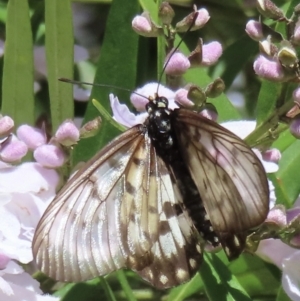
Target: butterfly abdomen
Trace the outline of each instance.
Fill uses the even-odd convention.
[[[175,184],[175,179],[181,194],[185,208],[189,214],[196,228],[202,237],[213,245],[215,246],[219,245],[219,239],[214,231],[205,209],[199,192],[191,175],[189,170],[186,165],[180,152],[180,148],[178,142],[172,123],[174,124],[173,111],[167,108],[167,99],[161,97],[152,101],[147,104],[147,109],[149,116],[147,124],[149,134],[157,153],[163,160],[170,171],[171,177]]]

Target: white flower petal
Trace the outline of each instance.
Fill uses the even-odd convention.
[[[230,121],[222,123],[221,125],[232,132],[238,136],[243,139],[247,137],[251,132],[253,132],[256,126],[256,122],[254,121],[247,121],[244,120],[240,121]]]
[[[14,293],[12,288],[10,284],[1,277],[0,278],[0,296],[1,300],[6,300],[7,296],[12,296]],[[1,298],[1,295],[3,295],[6,297]]]
[[[113,112],[113,118],[119,123],[128,128],[140,123],[140,118],[137,118],[136,114],[131,113],[127,106],[124,104],[120,104],[120,103],[117,97],[116,97],[112,94],[109,95],[111,107]]]
[[[299,264],[300,260],[300,250],[296,251],[294,250],[293,254],[283,260],[282,269],[283,267],[282,284],[282,285],[285,291],[290,298],[294,301],[300,301],[300,268]]]
[[[43,167],[36,163],[30,163],[24,163],[18,166],[12,166],[6,167],[1,169],[0,178],[0,192],[21,192],[32,192],[39,193],[50,188],[53,184],[55,188],[59,179],[56,170],[47,169]],[[15,184],[18,183],[18,185]]]
[[[277,239],[267,239],[261,241],[257,250],[256,253],[258,255],[265,260],[272,263],[276,265],[281,269],[282,268],[282,264],[286,257],[287,257],[295,253],[295,249],[283,243],[281,240]]]

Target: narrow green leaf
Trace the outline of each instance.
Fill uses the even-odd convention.
[[[24,123],[34,124],[34,98],[33,85],[34,81],[33,76],[33,47],[30,20],[30,15],[28,3],[26,0],[22,1],[16,0],[11,0],[8,2],[7,13],[6,36],[4,66],[3,70],[2,103],[2,113],[9,115],[14,119],[16,127],[17,126]]]
[[[62,77],[67,78],[73,78],[73,60],[74,44],[72,19],[71,4],[69,0],[45,0],[45,14],[46,36],[46,52],[47,70],[49,87],[51,114],[51,119],[54,132],[60,124],[66,119],[73,117],[74,112],[73,89],[72,85],[66,84],[58,81],[58,79]]]
[[[198,272],[189,282],[174,288],[171,290],[168,296],[168,301],[181,301],[185,300],[189,297],[196,293],[199,293],[202,289],[203,291],[203,282]]]
[[[136,299],[130,286],[126,277],[125,273],[123,269],[116,271],[116,273],[118,278],[124,292],[126,296],[128,301],[136,301]]]
[[[101,284],[104,290],[107,297],[107,300],[112,301],[116,301],[116,299],[111,288],[110,287],[108,283],[104,277],[101,277]]]
[[[222,78],[224,82],[227,90],[230,87],[233,81],[241,70],[242,70],[245,65],[258,51],[258,47],[257,43],[252,40],[246,35],[244,35],[224,50],[223,54],[218,62],[217,67],[221,64],[222,69],[222,73],[217,75],[213,74]]]
[[[233,301],[237,300],[242,301],[251,301],[251,299],[248,295],[244,290],[236,278],[229,270],[226,266],[215,254],[204,253],[204,261],[201,267],[200,272],[201,277],[205,287],[206,292],[208,296],[210,301]]]
[[[296,141],[282,153],[282,157],[279,162],[279,170],[273,179],[273,182],[275,186],[276,191],[276,195],[279,203],[282,203],[287,206],[290,207],[298,196],[300,192],[300,181],[295,180],[300,178],[300,154],[299,150],[300,146],[300,141],[296,140]]]
[[[138,44],[138,35],[131,29],[131,21],[135,15],[139,12],[139,6],[137,1],[128,1],[125,6],[123,0],[116,0],[112,2],[107,21],[105,34],[101,49],[101,54],[97,65],[97,69],[95,79],[95,83],[108,84],[130,89],[134,89],[136,81],[137,58]],[[82,160],[86,160],[97,152],[115,136],[119,133],[111,124],[103,120],[99,134],[90,139],[81,140],[74,152],[74,163]],[[129,103],[129,97],[128,92],[112,89],[93,87],[90,99],[97,99],[107,111],[111,112],[109,101],[109,93],[115,93],[119,98],[120,102],[125,102]],[[100,114],[90,101],[85,116],[85,121],[91,120]]]

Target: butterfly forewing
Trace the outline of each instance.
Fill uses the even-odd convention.
[[[250,148],[237,136],[212,121],[203,118],[197,114],[187,110],[182,109],[174,111],[175,119],[174,125],[180,144],[181,152],[186,163],[189,168],[195,183],[198,189],[214,230],[218,235],[230,259],[240,253],[233,250],[231,255],[231,249],[235,246],[242,251],[245,238],[243,233],[261,224],[264,220],[268,212],[269,204],[269,193],[267,180],[264,169],[260,161]]]
[[[136,126],[121,135],[108,145],[67,183],[46,211],[38,226],[33,243],[33,250],[37,263],[41,270],[54,279],[69,282],[82,281],[106,274],[115,270],[125,267],[135,270],[146,280],[159,288],[165,288],[177,285],[190,279],[195,273],[201,261],[202,254],[196,231],[187,213],[183,210],[180,192],[172,181],[165,163],[158,157],[144,126]]]

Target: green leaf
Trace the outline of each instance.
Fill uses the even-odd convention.
[[[125,6],[123,0],[116,0],[112,2],[106,25],[106,30],[101,50],[101,55],[98,62],[95,79],[95,83],[108,84],[125,88],[132,89],[135,87],[137,66],[138,36],[132,29],[130,20],[139,12],[139,4],[135,1],[128,1]],[[101,128],[98,135],[90,139],[81,140],[75,150],[74,155],[74,163],[82,160],[86,160],[97,152],[115,136],[120,133],[107,121],[103,120]],[[90,99],[97,99],[107,111],[111,112],[109,101],[109,93],[115,93],[121,101],[129,103],[129,97],[128,92],[112,89],[93,87]],[[86,111],[84,122],[91,120],[100,114],[90,101]]]
[[[7,8],[6,41],[5,48],[5,53],[3,73],[2,100],[2,113],[9,115],[14,119],[16,127],[23,123],[34,124],[34,98],[33,85],[34,81],[33,76],[33,49],[31,29],[29,7],[27,1],[9,0]]]
[[[185,300],[189,297],[202,290],[203,290],[203,282],[198,272],[189,282],[172,289],[169,294],[167,300],[170,301],[181,301]]]
[[[274,175],[271,178],[275,187],[275,190],[277,198],[277,202],[286,205],[287,207],[291,207],[295,200],[299,196],[300,190],[300,181],[296,180],[300,178],[300,154],[299,150],[300,146],[300,141],[298,139],[292,144],[282,153],[282,157],[279,162],[279,171]]]
[[[70,283],[65,285],[60,289],[56,291],[53,295],[59,297],[61,301],[71,301],[94,300],[103,300],[114,301],[116,300],[112,291],[106,280],[102,277],[99,277],[92,280],[80,283]]]
[[[200,272],[202,280],[204,284],[206,293],[211,301],[233,301],[237,300],[242,301],[251,301],[251,299],[243,288],[240,284],[237,279],[229,270],[226,266],[215,254],[211,254],[205,253],[204,256],[205,260],[201,266]]]
[[[256,296],[265,295],[263,296],[276,295],[278,286],[280,284],[281,278],[281,273],[279,269],[273,265],[267,263],[261,259],[257,256],[250,254],[244,253],[236,260],[230,262],[228,267],[233,274],[235,275],[239,282],[251,297]]]
[[[249,60],[253,58],[253,57],[258,51],[258,46],[256,42],[250,39],[248,35],[244,35],[236,41],[225,49],[220,59],[217,64],[213,69],[214,70],[218,69],[218,70],[222,69],[222,72],[218,75],[213,72],[215,76],[221,77],[223,80],[227,89],[229,88],[233,81]]]
[[[70,1],[66,0],[45,0],[45,14],[46,36],[46,51],[47,71],[49,87],[51,114],[52,125],[54,132],[65,119],[73,118],[74,110],[73,89],[72,85],[66,84],[58,81],[58,79],[62,77],[67,78],[73,78],[73,64],[74,50],[73,31],[71,5]]]
[[[124,270],[121,269],[121,270],[116,271],[117,275],[118,278],[122,288],[126,296],[128,301],[136,301],[136,299],[129,284],[125,274]]]

